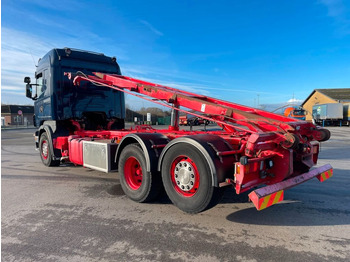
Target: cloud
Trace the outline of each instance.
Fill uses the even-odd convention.
[[[39,58],[48,50],[52,48],[50,44],[45,43],[34,36],[25,33],[4,27],[2,29],[1,66],[2,66],[1,73],[1,78],[2,102],[6,102],[24,104],[30,103],[31,101],[25,97],[24,92],[25,85],[23,81],[25,76],[34,76],[35,64],[37,64]]]
[[[166,70],[158,69],[147,67],[143,68],[129,65],[123,69],[124,74],[131,77],[141,79],[150,82],[164,85],[169,86],[175,88],[184,89],[191,92],[198,93],[205,95],[212,96],[211,92],[221,91],[237,93],[238,92],[242,93],[255,94],[264,94],[269,95],[276,94],[273,92],[267,92],[258,90],[254,90],[243,88],[219,87],[223,85],[215,81],[206,80],[205,76],[201,75],[178,72],[175,72],[171,70]],[[156,75],[158,77],[148,77]]]
[[[328,12],[327,14],[328,16],[333,18],[335,22],[338,27],[339,33],[343,34],[341,35],[346,35],[350,34],[350,18],[348,10],[346,5],[345,5],[343,0],[319,0],[319,4],[320,3],[327,7]]]
[[[16,34],[7,33],[7,36],[13,38],[13,36],[20,37],[17,39],[27,38],[32,36],[32,39],[36,39],[43,43],[50,48],[42,49],[44,53],[53,48],[59,48],[66,47],[75,48],[83,50],[90,50],[103,53],[107,50],[111,50],[112,56],[118,53],[118,59],[129,59],[120,43],[115,41],[111,34],[105,34],[99,30],[96,31],[89,23],[83,23],[73,15],[68,15],[76,10],[88,7],[82,2],[76,1],[62,0],[59,5],[55,5],[49,4],[44,1],[36,0],[26,2],[29,7],[37,7],[35,12],[30,12],[25,8],[18,8],[18,4],[6,5],[6,11],[13,17],[25,17],[25,20],[28,25],[33,24],[33,30],[26,30],[18,29],[17,24],[12,25],[7,18],[8,31],[16,32]],[[37,42],[27,42],[23,41],[19,44],[22,46],[30,46],[38,46]],[[28,32],[32,32],[33,35],[28,35]],[[13,29],[17,27],[17,31]],[[6,42],[14,42],[10,40]]]
[[[221,83],[212,79],[212,77],[205,75],[187,72],[182,72],[177,70],[173,70],[160,68],[154,68],[153,67],[128,64],[123,66],[123,74],[135,78],[175,88],[202,95],[216,98],[233,102],[233,103],[246,104],[252,104],[257,95],[260,94],[260,100],[273,101],[279,100],[281,95],[273,92],[260,91],[264,89],[259,87],[255,89],[253,88],[247,88],[244,86],[235,87],[235,85],[229,84],[235,81],[231,79],[222,80],[223,82]],[[240,97],[244,97],[243,99],[237,100],[237,93]],[[232,95],[234,95],[235,99],[232,99]]]
[[[167,71],[163,72],[160,68],[159,70],[147,68],[142,69],[140,68],[136,69],[131,66],[130,70],[124,70],[127,76],[144,80],[149,82],[171,87],[197,94],[216,98],[229,101],[240,104],[252,104],[257,94],[261,94],[260,99],[267,101],[277,101],[280,97],[280,95],[276,95],[276,93],[270,92],[263,92],[260,90],[253,90],[242,88],[218,87],[217,83],[213,85],[209,85],[205,82],[201,83],[195,82],[196,79],[202,79],[202,77],[194,77],[194,73],[191,78],[189,74],[188,76],[189,79],[194,80],[193,82],[189,81],[184,81],[187,77],[179,79],[180,78],[172,79],[169,76],[179,75],[184,76],[180,73],[174,74],[174,72]],[[244,96],[244,99],[236,100],[228,100],[228,97],[232,97],[232,94],[239,94]],[[128,97],[127,95],[127,103],[133,104],[132,100],[132,96]],[[157,78],[147,77],[155,75],[155,71],[157,74]],[[136,108],[140,107],[140,101],[139,104],[135,105],[135,109]],[[147,107],[152,106],[148,101]]]
[[[14,91],[21,91],[23,94],[24,90],[24,83],[22,84],[21,82],[22,86],[22,87],[10,85],[2,86],[2,91],[7,90]],[[13,92],[15,93],[17,92]]]
[[[300,104],[305,100],[295,99],[297,98],[292,98],[288,100],[287,103],[296,104]]]
[[[79,47],[83,49],[92,49],[92,46],[100,46],[99,43],[104,42],[102,38],[95,34],[86,30],[80,29],[84,32],[84,36],[78,35],[79,36],[60,37],[57,35],[49,38],[16,30],[11,28],[2,27],[1,65],[1,80],[2,102],[6,101],[12,103],[20,101],[20,104],[28,103],[29,99],[24,96],[24,85],[23,80],[25,76],[29,76],[33,78],[38,60],[50,50],[57,47],[68,46]],[[126,57],[125,52],[118,52],[118,58],[125,59]],[[119,49],[115,47],[113,52]],[[90,41],[83,40],[84,37]],[[84,46],[80,45],[84,42]]]
[[[183,81],[187,78],[175,77],[182,74],[177,74],[171,71],[171,70],[163,72],[161,69],[157,70],[158,69],[146,68],[142,69],[140,68],[136,69],[131,67],[124,70],[125,74],[126,75],[137,79],[141,79],[145,81],[157,84],[174,88],[206,96],[211,96],[210,87],[202,83],[195,82],[189,81]],[[154,77],[148,77],[150,76],[156,76]],[[197,78],[191,78],[192,80]]]
[[[164,34],[155,28],[148,22],[144,20],[138,20],[154,33],[160,36],[163,36]]]
[[[47,50],[47,48],[53,48],[52,45],[40,39],[34,35],[30,35],[25,32],[19,31],[5,27],[2,27],[2,51],[17,51],[24,52],[30,55],[27,51],[31,51],[35,55],[41,57]]]
[[[343,0],[320,0],[320,3],[326,6],[328,10],[328,16],[333,17],[341,17],[344,15],[345,9],[344,5],[342,1]]]
[[[51,9],[56,11],[59,10],[66,11],[68,8],[71,9],[75,10],[81,8],[83,2],[79,1],[67,0],[60,0],[59,3],[60,4],[54,4],[50,1],[34,0],[29,0],[31,1],[26,1],[33,5],[46,9]]]
[[[210,80],[207,75],[192,73],[187,71],[183,72],[176,69],[165,68],[157,67],[152,67],[147,65],[145,66],[133,64],[129,64],[125,63],[123,66],[122,70],[125,75],[137,78],[143,78],[141,79],[149,78],[149,76],[152,76],[152,79],[159,79],[161,80],[166,79],[166,81],[184,82],[192,84],[197,83],[201,83],[201,85],[209,86],[210,85],[218,85],[217,81]]]
[[[208,87],[206,86],[193,83],[177,81],[171,80],[172,79],[164,80],[167,78],[151,78],[143,76],[141,76],[137,74],[129,74],[126,76],[129,76],[137,79],[141,79],[144,81],[174,88],[187,91],[193,93],[200,94],[206,96],[211,96],[210,91],[208,91]]]

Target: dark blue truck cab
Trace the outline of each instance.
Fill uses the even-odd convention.
[[[34,123],[36,127],[39,127],[47,121],[56,121],[60,122],[72,119],[79,122],[87,130],[96,130],[96,128],[105,128],[108,122],[114,121],[113,129],[124,128],[125,106],[124,93],[101,86],[96,86],[87,82],[78,87],[73,85],[71,81],[64,74],[64,72],[75,72],[79,71],[85,74],[90,74],[93,72],[98,72],[111,73],[120,75],[121,71],[115,57],[109,57],[102,54],[66,48],[62,49],[54,49],[48,52],[44,57],[40,59],[35,74],[35,84],[30,84],[30,78],[26,76],[25,81],[27,83],[26,92],[26,96],[34,100],[34,110],[35,116]]]

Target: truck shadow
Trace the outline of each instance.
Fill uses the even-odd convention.
[[[239,210],[228,215],[226,219],[232,222],[244,224],[274,226],[320,226],[343,225],[350,225],[350,210],[343,210],[328,208],[316,208],[304,203],[298,202],[293,203],[283,203],[270,207],[266,210],[258,211],[253,207],[247,209]]]
[[[343,152],[347,149],[338,147],[336,148],[321,148],[321,152],[319,156],[319,160],[326,159],[327,161],[336,159],[337,160],[348,160],[350,157],[348,153],[347,152],[345,153]]]
[[[236,196],[234,188],[227,189],[221,203],[233,205],[236,205],[237,210],[226,217],[227,220],[237,223],[257,225],[280,226],[315,226],[338,225],[350,225],[350,206],[348,200],[349,195],[348,186],[348,171],[334,168],[334,177],[321,184],[316,180],[311,180],[304,184],[286,191],[284,201],[261,211],[257,211],[251,202],[251,207],[245,208],[249,201],[249,191]],[[245,203],[244,209],[238,207]]]
[[[152,201],[147,203],[148,204],[172,204],[171,200],[170,200],[165,191],[166,190],[162,190],[159,194],[159,195],[156,199]],[[125,195],[120,183],[107,187],[106,191],[109,195],[116,196],[121,196]]]
[[[249,199],[248,194],[252,191],[245,192],[238,195],[237,195],[235,190],[232,186],[232,188],[227,188],[224,193],[222,200],[221,199],[220,203],[228,204],[241,203],[245,203],[249,202]]]
[[[116,185],[109,186],[106,191],[109,195],[117,196],[121,196],[126,194],[124,193],[122,188],[120,184],[114,184]]]

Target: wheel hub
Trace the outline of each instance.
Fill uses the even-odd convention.
[[[138,190],[141,186],[143,177],[142,168],[139,162],[135,157],[131,156],[126,160],[124,168],[124,174],[126,182],[131,189],[134,190]]]
[[[42,144],[42,154],[45,159],[48,157],[48,144],[45,140]]]
[[[194,168],[189,161],[180,161],[175,167],[174,175],[176,184],[177,188],[178,187],[183,191],[189,191],[194,187],[195,183],[195,179]]]

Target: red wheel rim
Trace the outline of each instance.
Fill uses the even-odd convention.
[[[126,161],[124,167],[124,175],[126,182],[131,189],[136,190],[140,188],[141,186],[143,177],[142,168],[138,160],[134,157],[129,157]]]
[[[200,180],[198,169],[194,161],[190,158],[186,156],[179,156],[175,158],[171,165],[170,173],[172,184],[177,193],[185,197],[191,197],[195,195],[198,190],[199,186]]]
[[[42,148],[41,153],[41,154],[44,160],[45,158],[45,161],[48,157],[48,143],[46,140],[42,141],[41,148]]]

